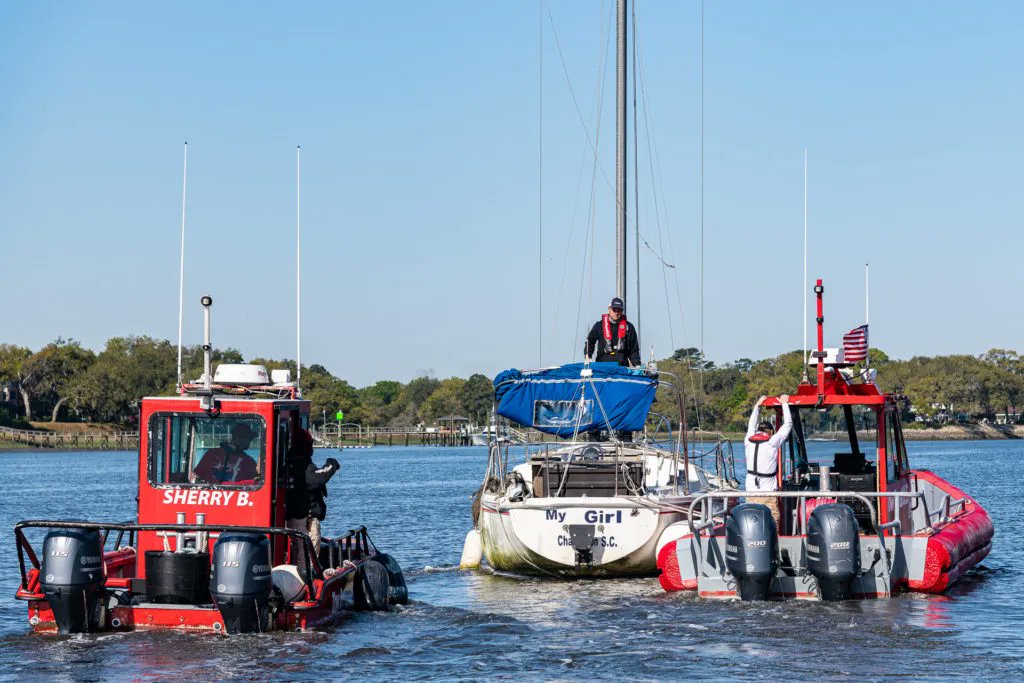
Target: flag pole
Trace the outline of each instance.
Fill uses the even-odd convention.
[[[865,263],[865,313],[866,343],[865,369],[866,371],[870,369],[870,362],[869,358],[870,354],[870,339],[869,316],[869,264]]]

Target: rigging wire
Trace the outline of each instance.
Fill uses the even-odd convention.
[[[548,7],[548,15],[555,41],[555,44],[578,119],[583,129],[588,144],[596,161],[596,170],[600,171],[601,176],[608,188],[614,192],[615,186],[609,177],[603,165],[600,161],[598,150],[599,139],[592,139],[569,76],[564,56],[551,13]],[[636,217],[630,215],[627,209],[627,225],[630,218],[636,223]],[[614,10],[614,5],[610,4],[609,8]]]
[[[550,342],[554,344],[558,329],[559,314],[562,295],[565,289],[565,275],[569,271],[568,262],[573,245],[580,194],[589,153],[594,149],[589,137],[588,130],[584,125],[585,140],[582,151],[568,234],[559,283],[555,314],[552,320]],[[602,46],[607,40],[599,42],[597,55],[598,69],[594,90],[594,109],[596,120],[600,122],[602,98],[601,82],[603,69],[602,60]],[[564,74],[569,85],[570,92],[574,97],[574,92],[564,59],[561,53],[560,44],[552,15],[549,8],[547,13],[550,20],[552,33],[559,52]],[[578,306],[576,326],[573,330],[573,337],[575,337],[579,322],[580,306]],[[590,236],[584,232],[585,242],[583,251],[585,263],[586,253],[586,240]],[[602,13],[602,27],[598,35],[605,34],[604,22]],[[592,193],[594,182],[592,178],[591,187]],[[569,353],[572,358],[575,351]]]
[[[664,254],[664,245],[662,239],[662,230],[659,204],[657,191],[654,182],[653,151],[652,153],[650,126],[648,118],[648,102],[645,82],[643,88],[644,102],[645,130],[645,137],[647,144],[648,158],[650,169],[652,192],[655,205],[655,212],[659,243],[659,250]],[[674,331],[672,323],[671,304],[667,279],[667,268],[662,267],[662,273],[670,340],[673,350],[675,349]]]
[[[705,120],[704,61],[705,57],[704,42],[704,0],[700,0],[700,271],[700,285],[699,289],[700,303],[700,349],[702,358],[701,369],[701,379],[703,391],[703,374],[704,334],[705,330],[704,321],[705,304],[704,297],[704,280],[705,270],[704,259],[705,243],[704,239],[705,193]]]
[[[544,0],[539,0],[538,35],[538,367],[543,367],[543,39],[544,35],[543,28]]]
[[[633,126],[634,194],[635,257],[636,267],[636,294],[634,306],[636,314],[636,331],[639,339],[642,330],[640,312],[640,241],[639,218],[640,207],[639,202],[638,140],[637,127],[637,56],[636,1],[631,8],[632,18],[631,16],[633,37],[632,45],[633,49],[632,70],[633,102]]]
[[[639,84],[644,111],[645,133],[648,140],[648,149],[649,161],[653,162],[652,172],[652,194],[657,208],[659,204],[657,194],[660,186],[662,197],[666,196],[656,140],[655,127],[650,120],[653,116],[649,111],[648,91],[645,66],[642,56],[643,52],[639,42],[639,30],[637,27],[638,65],[640,71]],[[701,402],[694,379],[694,371],[692,360],[688,351],[684,358],[694,400],[695,413],[698,429],[702,426]],[[675,272],[673,277],[680,317],[685,331],[685,317],[678,270],[662,261],[663,265],[673,268]],[[664,213],[670,253],[674,261],[674,248],[668,215],[667,204],[662,200],[660,211],[656,211],[656,217],[660,222],[662,213]],[[704,367],[702,363],[698,369],[701,393],[704,387]],[[650,250],[654,253],[650,245],[646,245]],[[671,311],[668,316],[671,322]]]
[[[588,294],[589,304],[593,303],[592,279],[593,275],[594,249],[596,238],[597,171],[600,163],[595,147],[594,163],[592,172],[590,200],[588,211],[588,222],[590,226],[588,241],[584,246],[583,272],[581,272],[580,289],[577,312],[576,333],[585,332],[585,328],[580,329],[580,319],[582,312],[582,304],[584,284],[584,277],[589,268],[589,277],[585,279],[589,282]],[[595,137],[599,143],[603,106],[603,94],[607,78],[607,68],[610,39],[611,20],[613,5],[609,2],[608,22],[605,26],[605,37],[602,43],[605,47],[603,54],[599,54],[599,71],[595,94],[597,115]],[[579,349],[578,345],[574,339],[574,349]],[[575,351],[571,357],[576,358]],[[589,245],[589,260],[587,250]]]

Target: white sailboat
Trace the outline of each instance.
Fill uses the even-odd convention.
[[[656,574],[659,550],[688,531],[687,509],[694,496],[708,491],[735,488],[731,457],[721,441],[704,453],[689,452],[683,426],[674,439],[658,442],[644,429],[655,392],[660,388],[675,392],[678,413],[674,423],[686,426],[684,403],[675,378],[652,367],[637,369],[589,361],[555,368],[528,372],[508,371],[495,380],[495,412],[520,424],[557,437],[562,440],[515,447],[492,438],[485,477],[474,512],[475,525],[466,538],[462,567],[478,566],[483,555],[492,569],[516,573],[570,577],[593,576],[640,576]],[[616,297],[626,300],[626,0],[618,0],[617,62]],[[525,462],[509,467],[510,457],[525,450]]]

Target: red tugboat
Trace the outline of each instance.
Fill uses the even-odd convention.
[[[221,365],[211,378],[209,327],[210,297],[202,298],[206,323],[204,377],[197,383],[183,386],[179,396],[144,398],[141,406],[137,522],[130,523],[36,520],[18,522],[14,529],[21,575],[17,598],[28,603],[29,624],[37,631],[67,633],[161,629],[239,633],[312,629],[331,625],[344,610],[386,610],[390,604],[407,602],[407,592],[399,564],[374,546],[364,526],[336,538],[323,538],[315,549],[308,533],[286,528],[285,494],[289,485],[286,460],[293,441],[302,438],[309,421],[310,402],[302,399],[285,371],[275,371],[271,378],[263,366]],[[44,535],[39,554],[28,537]]]
[[[817,308],[816,384],[805,380],[788,399],[793,429],[778,453],[777,491],[756,491],[757,498],[775,498],[781,515],[778,529],[766,504],[710,505],[717,498],[729,503],[746,494],[726,491],[704,493],[692,500],[688,521],[677,523],[678,537],[659,548],[660,581],[667,591],[694,590],[699,596],[742,599],[817,598],[829,600],[888,597],[897,590],[941,594],[990,552],[994,529],[988,514],[975,500],[934,473],[910,468],[902,432],[897,396],[879,390],[870,369],[857,382],[839,350],[823,348],[822,281],[816,281]],[[832,462],[809,462],[805,442],[806,427],[830,412],[841,414],[847,427],[849,445],[839,446]],[[761,406],[773,412],[776,430],[781,427],[783,413],[780,397],[769,397]],[[873,443],[860,444],[857,427],[875,432]]]

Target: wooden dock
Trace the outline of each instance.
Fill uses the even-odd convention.
[[[323,448],[367,448],[375,446],[422,446],[459,447],[472,445],[472,436],[464,433],[447,431],[437,431],[433,432],[396,428],[365,428],[358,430],[342,429],[339,435],[337,428],[331,429],[329,424],[326,430],[316,430],[315,434],[316,446]]]
[[[22,430],[5,427],[0,427],[0,441],[36,448],[47,448],[77,450],[134,450],[138,449],[139,435],[137,431],[102,432],[96,433],[65,433],[36,430]]]
[[[419,446],[460,447],[472,445],[472,436],[464,433],[441,431],[433,432],[384,428],[368,428],[358,431],[326,432],[316,431],[315,445],[320,448],[368,448],[376,446]],[[38,430],[23,430],[0,426],[0,442],[32,448],[45,448],[75,450],[137,450],[139,441],[139,431],[127,431],[86,433],[67,433]]]

